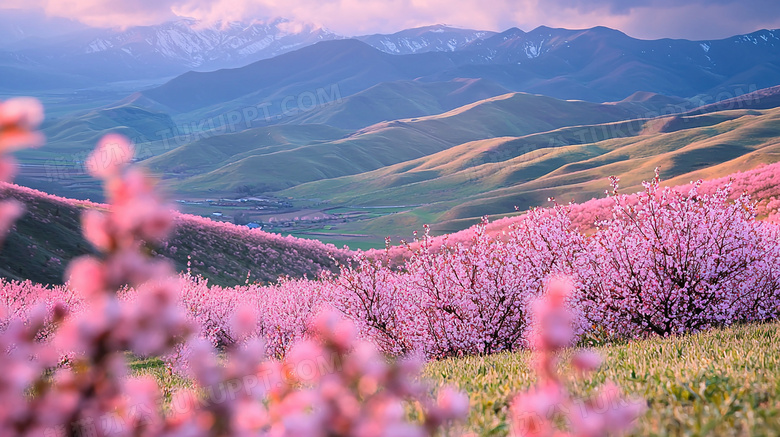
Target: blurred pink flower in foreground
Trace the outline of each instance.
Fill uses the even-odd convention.
[[[89,156],[86,161],[86,167],[89,174],[96,178],[103,179],[107,179],[118,173],[121,168],[132,160],[134,153],[134,148],[127,138],[121,135],[114,134],[110,134],[103,137],[99,142],[97,147]]]
[[[42,145],[44,141],[43,135],[37,129],[43,120],[43,107],[37,99],[25,97],[19,97],[0,102],[0,154],[26,147],[36,147]]]
[[[44,140],[43,135],[36,130],[43,120],[43,107],[37,99],[24,97],[10,99],[0,103],[0,182],[10,182],[16,172],[16,163],[7,153],[23,147],[36,147],[42,144]],[[12,225],[23,213],[23,206],[15,201],[11,200],[0,202],[0,245]]]
[[[262,361],[262,347],[255,341],[227,348],[224,366],[219,365],[215,353],[202,343],[191,345],[194,355],[190,361],[190,372],[201,388],[237,385],[237,394],[228,401],[205,408],[219,421],[225,435],[242,435],[250,433],[273,436],[429,436],[451,421],[464,418],[468,411],[468,397],[449,388],[442,388],[436,401],[429,398],[428,387],[417,379],[420,363],[407,360],[389,361],[371,344],[358,341],[352,323],[346,321],[330,311],[313,320],[311,340],[298,342],[282,361]],[[411,400],[422,408],[423,418],[421,422],[409,421],[403,405]],[[248,328],[247,315],[243,314],[234,321]],[[199,416],[193,415],[183,420],[193,421],[194,428]]]
[[[575,340],[575,319],[568,305],[573,286],[568,282],[560,279],[550,279],[548,283],[546,294],[534,303],[531,339],[537,356],[535,362],[540,379],[538,386],[516,396],[510,408],[513,436],[521,437],[597,437],[627,433],[632,427],[634,422],[645,410],[644,401],[623,399],[618,387],[610,382],[599,389],[596,396],[585,400],[575,399],[569,393],[558,372],[558,354]],[[598,367],[601,358],[591,351],[581,351],[576,353],[571,363],[572,367],[582,375],[587,375]],[[555,424],[555,419],[563,416],[572,431],[568,432],[560,431]]]

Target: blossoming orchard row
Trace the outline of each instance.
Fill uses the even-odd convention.
[[[240,340],[228,324],[239,308],[254,308],[259,322],[253,334],[267,339],[270,354],[282,357],[296,340],[307,336],[308,321],[318,313],[333,308],[354,322],[363,338],[373,341],[383,352],[394,355],[420,353],[433,358],[514,350],[528,345],[529,306],[543,294],[547,280],[557,277],[569,277],[576,288],[567,303],[576,314],[577,335],[626,338],[653,335],[666,336],[744,321],[757,321],[777,317],[780,303],[780,236],[774,222],[756,220],[754,208],[747,195],[730,202],[729,184],[710,194],[700,194],[696,183],[686,191],[659,188],[657,179],[647,183],[645,192],[637,196],[612,195],[613,218],[599,222],[596,230],[585,236],[570,223],[571,205],[533,210],[503,233],[489,236],[486,222],[476,227],[470,240],[449,244],[446,240],[434,249],[426,235],[401,266],[393,266],[384,258],[359,255],[337,275],[324,274],[317,280],[285,279],[272,286],[249,285],[232,288],[209,286],[205,280],[181,275],[182,305],[214,345],[228,345]]]

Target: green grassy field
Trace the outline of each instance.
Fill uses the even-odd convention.
[[[595,348],[606,359],[601,369],[589,380],[569,379],[574,395],[585,397],[606,380],[615,381],[624,391],[646,398],[648,410],[638,423],[634,435],[683,436],[738,435],[769,436],[780,434],[780,323],[755,326],[743,326],[668,339],[653,339]],[[468,392],[471,399],[471,414],[466,428],[482,436],[505,435],[508,431],[505,415],[511,395],[534,384],[535,375],[529,367],[530,353],[518,353],[456,359],[431,363],[426,369],[425,376],[438,382],[453,384]]]
[[[639,420],[633,435],[670,436],[775,436],[780,434],[780,323],[734,327],[667,339],[653,339],[600,346],[594,349],[605,358],[601,369],[588,379],[569,377],[569,384],[575,398],[590,396],[596,387],[608,379],[615,382],[627,393],[644,398],[648,406],[647,411]],[[530,388],[537,378],[530,366],[531,354],[527,352],[498,354],[484,357],[468,357],[428,363],[423,375],[435,385],[450,384],[468,392],[471,402],[471,414],[466,423],[454,433],[469,432],[482,436],[505,436],[509,431],[506,418],[509,403],[515,393]],[[132,365],[135,374],[153,374],[163,386],[166,395],[188,384],[185,380],[168,374],[159,360],[136,361]]]

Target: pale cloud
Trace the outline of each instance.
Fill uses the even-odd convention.
[[[68,18],[77,20],[90,26],[99,27],[124,27],[156,24],[176,17],[171,8],[174,0],[30,0],[0,0],[0,9],[23,9],[43,11],[47,16]]]
[[[180,16],[192,17],[206,22],[263,20],[272,17],[285,17],[300,23],[312,23],[345,35],[392,32],[405,28],[440,23],[457,26],[493,30],[503,30],[513,26],[528,30],[544,24],[553,27],[584,28],[602,25],[617,28],[633,36],[643,38],[673,37],[699,39],[717,38],[764,28],[780,28],[780,0],[753,0],[749,2],[738,0],[439,0],[2,0],[0,7],[41,8],[49,15],[76,19],[91,26],[112,27],[153,24]]]

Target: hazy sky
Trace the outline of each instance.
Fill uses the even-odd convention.
[[[542,24],[556,27],[581,28],[602,25],[619,29],[634,37],[645,38],[673,37],[695,39],[713,39],[765,28],[780,29],[780,0],[478,0],[0,0],[0,8],[42,10],[49,16],[75,19],[90,26],[121,27],[159,23],[181,15],[208,21],[252,20],[273,17],[285,17],[297,21],[317,24],[344,35],[394,32],[405,28],[438,23],[444,23],[460,27],[500,30],[515,26],[528,31]]]

